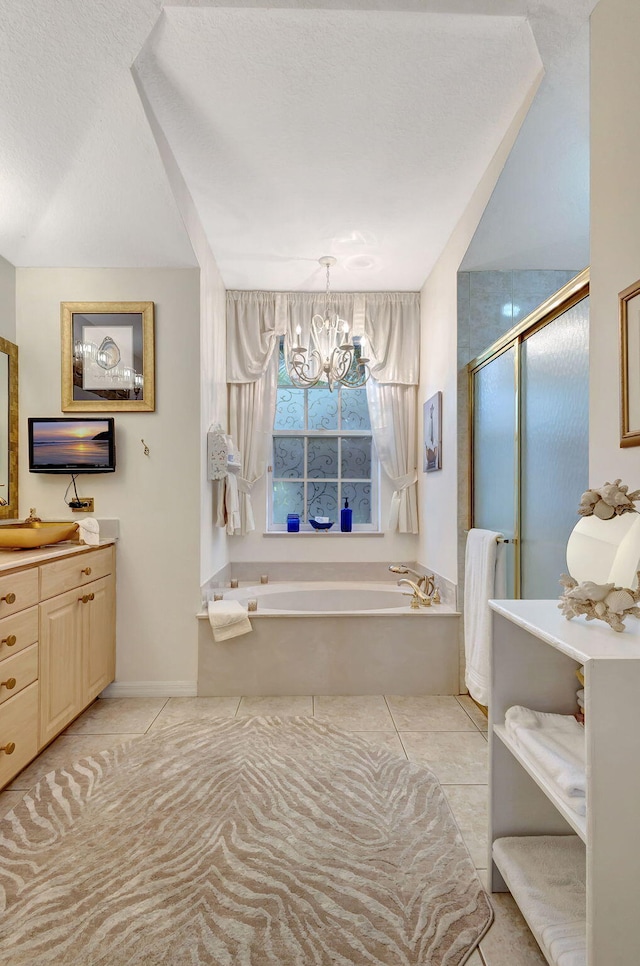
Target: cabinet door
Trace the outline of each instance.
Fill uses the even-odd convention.
[[[83,610],[85,606],[78,600],[81,590],[73,590],[40,605],[40,747],[46,744],[60,732],[82,709],[82,677],[81,673]]]
[[[84,610],[83,677],[83,704],[90,703],[115,677],[115,596],[114,581],[112,577],[105,577],[90,584],[82,592],[93,593],[93,598]]]

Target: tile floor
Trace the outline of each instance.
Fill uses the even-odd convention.
[[[440,780],[472,858],[486,886],[487,843],[487,721],[468,696],[434,696],[299,696],[291,697],[111,698],[96,701],[0,794],[0,816],[10,809],[41,777],[62,764],[109,747],[136,736],[191,717],[259,715],[315,715],[387,749],[429,767]],[[543,966],[546,962],[509,894],[492,896],[496,921],[467,966]]]

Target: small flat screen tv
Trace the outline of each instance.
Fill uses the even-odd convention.
[[[112,417],[95,416],[87,418],[61,417],[28,419],[29,472],[78,474],[114,472],[116,463],[114,421]]]

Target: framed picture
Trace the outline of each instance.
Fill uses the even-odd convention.
[[[442,392],[438,391],[424,403],[423,412],[424,441],[423,460],[423,472],[431,472],[442,469],[442,435],[441,424],[442,402]]]
[[[154,302],[63,302],[61,306],[62,369],[62,412],[142,411],[151,412],[155,410],[154,366]]]
[[[626,447],[640,445],[640,279],[619,294],[620,348],[621,372],[621,447]]]

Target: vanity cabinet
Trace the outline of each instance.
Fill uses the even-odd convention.
[[[640,683],[640,621],[630,617],[623,633],[616,633],[600,621],[565,620],[555,601],[493,601],[492,677],[490,711],[490,796],[489,863],[492,891],[511,891],[549,963],[566,963],[572,966],[627,966],[640,962],[637,885],[640,880],[640,849],[637,845],[637,825],[640,808],[640,728],[638,722]],[[573,714],[576,710],[576,690],[580,687],[575,671],[584,666],[586,816],[571,808],[552,780],[508,734],[504,726],[506,709],[517,704],[542,712]]]
[[[74,548],[49,560],[44,550],[29,567],[0,575],[0,744],[0,787],[4,786],[97,697],[115,677],[115,548],[111,545],[94,550]]]

